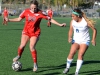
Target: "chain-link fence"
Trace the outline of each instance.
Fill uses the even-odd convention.
[[[7,7],[9,12],[9,15],[14,16],[12,15],[16,15],[16,16],[20,14],[24,9],[29,8],[29,4],[2,4],[1,9],[2,13],[5,7]],[[71,14],[71,9],[69,7],[63,8],[64,7],[51,6],[52,9],[54,14],[52,15],[55,16],[64,16],[62,17],[66,16],[70,16]],[[42,9],[42,11],[46,12],[46,11],[48,8],[48,6],[46,5],[39,5],[39,9]]]
[[[30,5],[28,4],[2,4],[1,9],[2,12],[5,6],[6,7],[7,7],[9,11],[9,15],[11,16],[16,15],[16,16],[20,14],[24,9],[29,8]],[[67,17],[71,16],[72,9],[71,8],[67,6],[65,8],[62,6],[61,8],[61,6],[59,7],[55,6],[51,6],[52,9],[54,14],[52,15],[54,16]],[[97,7],[95,7],[91,9],[85,9],[81,10],[84,11],[88,17],[95,17],[99,18],[100,15],[99,14],[97,11],[97,9],[100,9]],[[48,7],[45,5],[40,5],[39,8],[43,10],[45,12],[46,11]]]
[[[25,8],[29,8],[29,5],[27,4],[2,4],[1,9],[2,13],[4,9],[6,6],[9,12],[9,15],[13,16],[14,15],[19,15]]]

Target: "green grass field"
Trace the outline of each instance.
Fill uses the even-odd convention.
[[[32,61],[31,54],[29,48],[29,42],[27,45],[21,59],[19,60],[22,64],[23,67],[21,71],[20,72],[16,72],[12,70],[12,60],[17,54],[17,49],[20,43],[20,39],[22,30],[24,25],[23,26],[24,22],[23,21],[19,22],[9,22],[7,26],[3,26],[2,23],[2,19],[0,16],[0,75],[65,75],[61,73],[63,71],[65,67],[66,59],[68,55],[70,49],[70,45],[67,40],[68,38],[68,32],[69,28],[70,18],[56,18],[54,19],[61,23],[65,22],[68,25],[65,28],[56,26],[52,24],[52,27],[48,28],[46,24],[47,24],[47,22],[46,20],[42,20],[41,27],[41,33],[39,42],[38,42],[36,47],[38,55],[38,72],[36,73],[32,72],[33,63]],[[100,35],[100,30],[99,32],[100,26],[100,19],[99,19],[95,21],[97,21],[96,27],[98,31],[97,38],[97,45],[95,47],[90,44],[90,46],[86,53],[84,57],[84,63],[80,71],[80,74],[78,75],[100,75],[100,39],[99,41]],[[70,69],[70,72],[66,75],[74,75],[75,69],[76,67],[77,53],[74,58],[74,60]],[[92,32],[90,28],[90,30],[90,35]]]

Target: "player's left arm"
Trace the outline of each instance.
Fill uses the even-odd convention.
[[[53,19],[46,15],[42,14],[41,17],[45,19],[50,21],[50,22],[59,26],[64,27],[66,26],[66,23],[62,23],[62,24]]]
[[[64,27],[66,26],[66,23],[62,23],[62,24],[53,19],[50,19],[50,22],[59,26]]]
[[[93,25],[89,24],[88,23],[88,28],[89,26],[92,30],[93,31],[92,38],[91,42],[94,47],[96,44],[96,42],[97,30]]]

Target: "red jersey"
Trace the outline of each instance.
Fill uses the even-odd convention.
[[[8,17],[8,10],[5,9],[3,12],[3,16],[6,17]]]
[[[47,10],[48,17],[49,15],[52,19],[53,13],[53,11],[51,10]]]
[[[50,17],[43,14],[41,14],[43,13],[39,11],[38,13],[35,13],[30,10],[31,9],[27,9],[23,11],[20,15],[21,18],[25,18],[26,19],[25,22],[24,28],[22,33],[27,35],[31,37],[32,36],[39,36],[40,32],[40,23],[42,19],[43,18],[47,20],[51,19],[50,18]]]

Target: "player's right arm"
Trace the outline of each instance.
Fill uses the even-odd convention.
[[[18,22],[22,20],[24,17],[25,19],[25,9],[19,16],[18,18],[9,19],[7,18],[5,19],[9,22]]]
[[[9,22],[18,22],[22,20],[22,18],[20,17],[12,19],[8,19]]]
[[[70,28],[68,34],[68,41],[69,43],[72,42],[72,38],[73,32],[72,21],[70,23]]]

